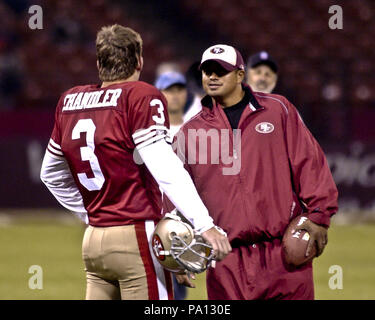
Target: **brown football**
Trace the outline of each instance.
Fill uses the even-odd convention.
[[[286,263],[295,266],[300,266],[306,263],[311,260],[315,257],[317,252],[315,245],[308,256],[305,255],[308,243],[310,237],[308,232],[304,230],[294,231],[298,225],[302,224],[307,217],[302,215],[292,220],[286,230],[283,237],[282,241],[282,245],[283,249],[284,259]]]

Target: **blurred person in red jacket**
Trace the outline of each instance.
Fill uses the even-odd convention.
[[[282,237],[291,220],[303,212],[309,218],[298,228],[306,230],[311,234],[307,252],[315,246],[319,257],[327,243],[327,232],[331,216],[336,213],[338,193],[323,151],[302,120],[297,110],[285,97],[273,94],[254,92],[244,82],[245,69],[241,54],[235,48],[225,45],[214,45],[203,52],[201,63],[203,89],[207,94],[202,100],[203,109],[200,113],[184,124],[175,138],[176,149],[216,225],[226,231],[233,250],[223,261],[217,262],[215,268],[209,268],[207,272],[208,299],[314,299],[312,261],[298,268],[286,265],[282,253]]]

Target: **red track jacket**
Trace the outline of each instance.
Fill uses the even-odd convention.
[[[319,145],[303,122],[296,109],[284,96],[254,92],[247,86],[243,86],[249,98],[249,103],[241,116],[237,132],[233,131],[221,106],[208,96],[202,99],[203,108],[201,112],[185,124],[175,138],[175,147],[191,176],[200,195],[215,223],[226,231],[232,244],[238,243],[253,243],[281,237],[290,221],[303,210],[313,222],[329,227],[330,218],[338,209],[337,202],[338,192],[323,152]]]

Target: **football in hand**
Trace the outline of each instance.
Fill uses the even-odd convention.
[[[310,237],[309,233],[305,230],[294,231],[308,218],[304,216],[299,216],[291,221],[285,232],[282,240],[282,244],[284,259],[287,264],[295,266],[300,266],[304,264],[313,259],[316,255],[317,251],[315,245],[313,247],[309,255],[306,257],[306,251],[307,247]]]

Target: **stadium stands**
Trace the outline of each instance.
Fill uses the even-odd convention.
[[[71,86],[86,83],[97,83],[95,47],[95,39],[96,33],[101,26],[117,23],[129,26],[141,33],[144,41],[144,52],[145,66],[142,76],[142,80],[153,82],[155,68],[159,62],[175,59],[175,51],[168,42],[167,38],[160,41],[160,28],[150,31],[150,25],[141,19],[146,13],[139,10],[129,1],[118,3],[106,0],[96,0],[90,1],[90,7],[86,7],[87,3],[67,0],[43,3],[43,30],[30,30],[25,22],[29,17],[27,11],[17,12],[12,7],[0,2],[0,17],[6,26],[0,34],[0,64],[7,64],[9,71],[6,75],[4,69],[0,68],[0,96],[12,94],[8,97],[9,103],[5,105],[3,98],[0,110],[6,107],[15,109],[46,108],[54,108],[59,95]],[[9,83],[7,75],[14,72],[17,77],[14,81],[14,89],[4,88],[5,84]],[[8,62],[10,55],[15,62]],[[133,14],[138,11],[138,15]]]
[[[27,7],[32,3],[25,1],[5,1],[0,4],[0,15],[3,27],[0,33],[0,109],[19,109],[54,108],[59,94],[73,85],[97,82],[94,41],[96,32],[102,25],[118,23],[130,26],[141,33],[144,40],[145,67],[141,80],[153,82],[157,64],[166,61],[177,61],[186,67],[196,59],[203,48],[202,43],[209,45],[214,41],[226,42],[238,47],[245,57],[256,51],[264,49],[271,51],[280,66],[280,79],[277,92],[285,95],[300,108],[301,113],[316,135],[322,139],[350,138],[354,130],[343,130],[343,137],[337,137],[330,126],[320,124],[322,117],[329,122],[339,107],[348,118],[354,108],[362,108],[362,112],[375,104],[375,91],[374,70],[375,53],[373,49],[375,9],[375,3],[370,0],[353,0],[344,4],[344,30],[331,30],[328,26],[329,15],[328,8],[336,2],[329,0],[302,1],[296,0],[285,0],[277,2],[270,0],[237,0],[229,3],[223,0],[181,0],[171,9],[172,1],[155,2],[137,1],[93,0],[89,2],[68,0],[43,2],[44,31],[31,30],[25,26],[28,18]],[[178,20],[183,21],[185,27],[176,26]],[[175,20],[165,20],[168,12]]]

